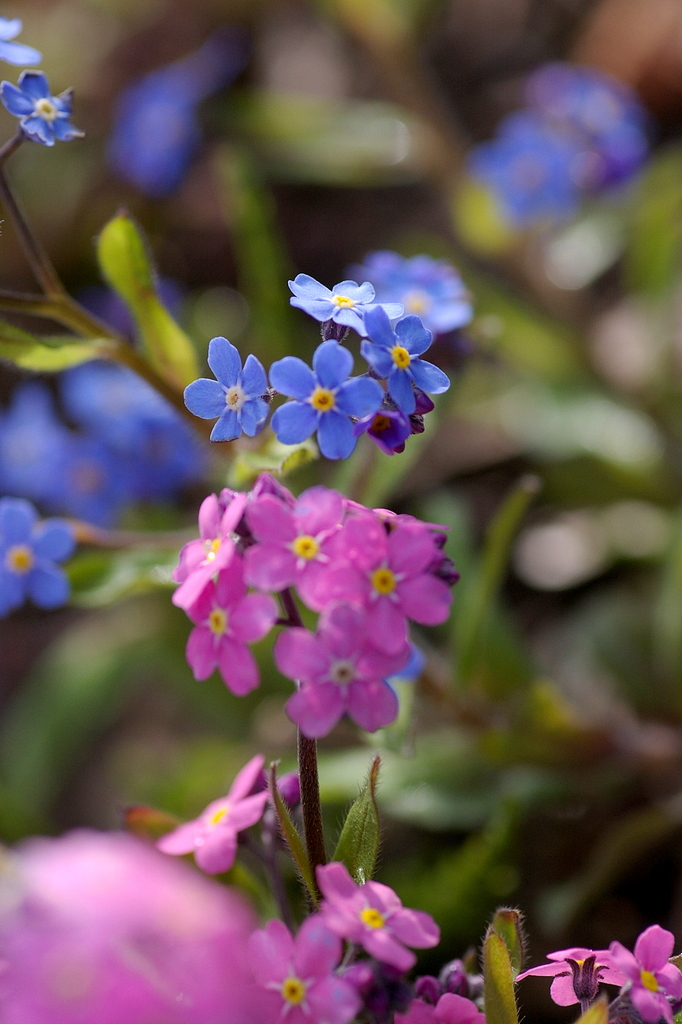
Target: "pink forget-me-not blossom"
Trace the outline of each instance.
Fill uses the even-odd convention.
[[[178,565],[173,574],[173,579],[180,584],[171,599],[175,605],[187,610],[196,602],[211,579],[229,564],[235,550],[231,535],[241,520],[247,501],[246,494],[235,493],[226,508],[214,493],[202,501],[199,513],[199,539],[191,541],[182,548]]]
[[[642,932],[635,943],[634,954],[617,941],[612,942],[609,948],[612,964],[630,984],[628,994],[636,1010],[643,1020],[652,1024],[662,1018],[673,1024],[673,1015],[669,997],[680,1000],[682,996],[682,972],[668,960],[673,955],[674,935],[658,925],[652,925]]]
[[[457,994],[445,993],[434,1006],[421,999],[414,999],[410,1006],[405,1014],[397,1013],[395,1017],[395,1024],[486,1024],[486,1018],[473,1001]]]
[[[217,380],[201,378],[186,386],[184,393],[184,401],[190,412],[203,419],[218,419],[211,432],[211,441],[232,441],[244,433],[252,438],[262,429],[268,414],[269,406],[264,397],[268,390],[265,370],[255,355],[249,353],[243,368],[239,351],[225,337],[216,337],[209,342],[208,363]]]
[[[294,297],[290,299],[291,305],[301,309],[320,322],[332,321],[346,328],[353,328],[362,336],[366,336],[367,332],[364,322],[364,317],[368,311],[376,308],[374,287],[367,281],[360,285],[351,280],[340,282],[330,290],[309,275],[299,274],[289,285]],[[388,317],[394,320],[403,315],[404,309],[401,303],[389,302],[381,305]]]
[[[527,970],[518,975],[517,982],[531,976],[553,977],[550,989],[551,998],[558,1006],[569,1006],[577,1003],[588,1004],[596,999],[600,982],[621,986],[625,983],[625,976],[613,966],[610,950],[593,950],[581,947],[570,947],[547,955],[550,962]]]
[[[393,329],[388,318],[382,309],[377,308],[366,315],[365,321],[369,338],[361,342],[361,352],[376,374],[387,381],[388,393],[400,410],[408,416],[415,412],[417,403],[413,384],[428,394],[441,394],[450,388],[450,378],[435,365],[419,358],[431,345],[433,338],[431,332],[425,329],[419,316],[405,316]]]

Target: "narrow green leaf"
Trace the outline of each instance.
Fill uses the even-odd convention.
[[[496,912],[491,923],[491,929],[504,940],[508,950],[513,977],[515,980],[523,964],[525,943],[522,925],[522,916],[520,910],[509,908],[499,908]]]
[[[177,817],[155,808],[142,805],[136,805],[124,809],[124,820],[127,830],[144,839],[155,841],[181,824],[181,820]]]
[[[581,1015],[576,1024],[607,1024],[609,1016],[608,1007],[608,1002],[606,997],[602,996],[589,1007],[585,1013]]]
[[[351,807],[346,819],[332,860],[344,863],[351,875],[358,884],[363,884],[372,878],[379,850],[380,830],[378,813],[375,796],[380,760],[377,755],[370,769],[367,780],[360,795]]]
[[[484,998],[484,1008],[487,1024],[518,1024],[518,1017],[514,991],[514,981],[508,948],[503,938],[490,928],[486,937],[483,948]]]
[[[282,835],[290,851],[313,904],[317,906],[319,895],[313,872],[300,836],[285,804],[280,795],[277,787],[276,770],[276,765],[272,764],[270,772],[269,781],[270,794],[274,805]]]
[[[92,339],[81,341],[70,335],[52,337],[37,336],[16,327],[0,319],[0,360],[5,360],[24,369],[39,372],[58,372],[68,367],[97,358],[106,357],[111,350],[111,342],[106,339]]]
[[[171,316],[158,296],[155,273],[141,231],[129,215],[122,211],[106,224],[98,239],[97,251],[100,267],[105,280],[123,299],[131,310],[148,357],[158,373],[174,386],[182,388],[199,376],[197,357],[192,342]]]

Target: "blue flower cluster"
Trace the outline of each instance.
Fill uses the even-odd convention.
[[[31,499],[47,510],[78,517],[104,527],[114,524],[122,509],[133,502],[166,500],[175,497],[182,488],[200,479],[206,467],[205,456],[191,429],[151,387],[128,370],[99,361],[78,366],[60,375],[60,398],[67,417],[80,430],[69,429],[56,415],[52,394],[46,385],[33,380],[16,387],[9,409],[0,415],[0,493]]]
[[[627,86],[591,69],[562,63],[552,63],[541,67],[528,79],[526,91],[528,108],[505,119],[500,126],[496,139],[473,148],[469,157],[469,173],[494,194],[506,218],[515,226],[522,227],[540,221],[556,221],[572,216],[578,209],[583,197],[629,180],[637,173],[648,155],[650,128],[648,116],[635,94]]]
[[[446,392],[451,382],[442,370],[421,358],[432,343],[432,335],[417,316],[405,316],[392,327],[390,319],[402,317],[402,303],[376,303],[372,284],[345,281],[329,290],[308,275],[299,275],[290,285],[295,297],[290,301],[322,323],[323,341],[314,353],[312,369],[298,357],[286,356],[270,366],[270,389],[263,365],[251,354],[243,366],[238,350],[224,337],[213,338],[209,346],[208,364],[217,379],[200,378],[185,389],[185,403],[190,411],[204,419],[217,419],[211,435],[211,440],[234,440],[243,433],[254,437],[265,425],[271,398],[278,393],[291,400],[276,408],[271,423],[279,442],[298,445],[315,433],[321,453],[328,459],[348,458],[362,433],[367,432],[388,455],[403,449],[407,436],[423,430],[423,415],[435,407],[427,395]],[[352,325],[363,338],[361,352],[370,367],[370,373],[352,378],[353,356],[340,342]]]
[[[19,119],[21,129],[26,137],[47,146],[53,146],[56,141],[68,141],[84,136],[70,121],[73,104],[73,90],[68,90],[57,96],[52,95],[48,80],[42,72],[25,70],[20,74],[17,87],[4,80],[0,86],[0,98],[4,106],[11,114]]]
[[[69,581],[57,564],[71,556],[75,546],[73,530],[68,523],[53,518],[39,523],[37,510],[28,501],[7,497],[0,499],[0,618],[21,606],[29,598],[40,608],[51,609],[61,606],[68,600],[70,589]]]

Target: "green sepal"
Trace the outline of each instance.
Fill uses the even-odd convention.
[[[576,1024],[607,1024],[609,1016],[608,1003],[606,997],[601,996],[581,1015]]]
[[[498,908],[489,927],[504,940],[508,951],[514,981],[521,970],[525,952],[525,942],[523,930],[522,914],[519,910],[510,908]]]
[[[139,837],[147,840],[156,841],[162,836],[175,829],[181,824],[181,820],[176,816],[152,807],[144,805],[135,805],[127,808],[124,812],[124,820],[126,829]]]
[[[23,369],[39,372],[58,372],[72,366],[98,358],[106,357],[111,349],[111,342],[106,339],[92,339],[80,341],[70,335],[60,336],[37,336],[16,327],[0,319],[0,360],[5,360]]]
[[[514,982],[508,947],[503,938],[494,931],[491,926],[488,930],[483,948],[484,1000],[484,1008],[487,1024],[518,1024],[518,1016],[514,991]]]
[[[319,899],[319,894],[311,865],[304,848],[301,837],[277,788],[276,764],[271,764],[269,779],[269,791],[275,810],[282,835],[290,851],[313,905],[317,906]]]
[[[380,838],[380,826],[375,796],[380,760],[377,755],[370,769],[367,780],[361,793],[351,807],[345,820],[334,855],[332,860],[343,862],[356,882],[361,885],[372,878],[378,854]]]

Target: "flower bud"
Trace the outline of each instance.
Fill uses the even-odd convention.
[[[426,976],[418,977],[415,984],[415,997],[435,1006],[443,993],[442,987],[438,979],[433,976]]]

